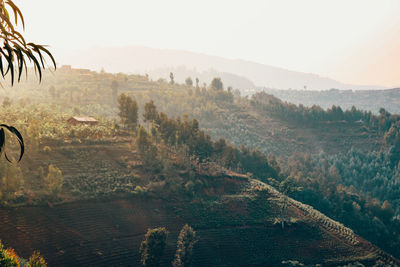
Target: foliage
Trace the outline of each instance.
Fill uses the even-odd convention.
[[[19,31],[15,30],[19,20],[21,22],[23,27],[25,27],[23,15],[18,7],[10,0],[0,0],[0,14],[1,20],[0,35],[0,39],[3,40],[3,47],[0,47],[0,60],[5,59],[7,65],[0,64],[0,69],[3,79],[7,74],[9,72],[11,76],[11,83],[13,85],[16,73],[18,77],[18,81],[20,81],[24,68],[27,73],[27,65],[26,61],[27,59],[32,62],[39,75],[40,81],[42,77],[42,71],[45,67],[45,59],[42,53],[47,54],[50,58],[55,67],[57,66],[52,55],[43,45],[27,42]],[[15,22],[13,23],[10,16],[11,10],[14,14]]]
[[[19,162],[22,158],[24,153],[24,143],[23,138],[21,134],[15,127],[6,125],[7,124],[0,124],[0,156],[3,151],[5,147],[6,139],[6,135],[4,129],[6,129],[11,133],[16,136],[20,146],[20,154],[18,160]],[[9,158],[5,152],[4,154],[6,159],[10,162],[11,162]]]
[[[168,235],[168,231],[163,227],[158,228],[150,229],[149,228],[145,236],[145,240],[142,241],[140,248],[141,258],[141,262],[143,266],[159,266],[160,260],[164,252],[166,244],[166,240]]]
[[[182,229],[178,237],[177,245],[177,249],[173,263],[172,263],[174,267],[186,267],[191,266],[192,256],[193,252],[193,248],[199,239],[196,236],[196,232],[190,226],[186,224]]]
[[[1,182],[0,191],[0,198],[5,201],[13,200],[15,197],[16,192],[18,192],[23,184],[24,184],[24,180],[20,169],[19,166],[2,161],[0,161],[0,184]]]
[[[11,248],[7,248],[6,250],[1,242],[0,243],[0,266],[9,267],[18,267],[20,266],[20,262],[18,257],[14,250]]]
[[[47,264],[45,260],[40,254],[40,252],[36,251],[30,256],[28,263],[28,267],[47,267]]]
[[[211,82],[211,88],[215,90],[223,90],[223,83],[221,79],[222,78],[214,78]]]
[[[143,162],[146,169],[155,172],[157,172],[160,164],[157,158],[157,148],[152,142],[149,135],[142,125],[138,128],[138,132],[136,140],[136,145],[138,152],[139,155]]]
[[[56,196],[61,192],[64,181],[64,179],[61,170],[51,164],[50,164],[48,168],[48,173],[47,175],[44,179],[44,181],[50,194],[55,197]]]
[[[125,95],[126,94],[122,94],[118,97],[118,101],[119,115],[123,124],[127,125],[129,128],[134,129],[136,128],[138,121],[138,106],[136,101],[129,96]]]
[[[151,100],[145,104],[144,109],[144,115],[143,113],[144,122],[150,121],[148,122],[153,122],[157,120],[158,120],[158,112],[156,107],[154,104],[153,100]]]
[[[51,53],[42,45],[31,43],[27,43],[21,33],[15,29],[19,21],[21,22],[23,27],[25,27],[22,13],[12,0],[0,0],[0,38],[3,42],[3,46],[0,49],[0,73],[4,79],[9,72],[11,76],[11,85],[14,85],[15,75],[18,75],[18,82],[20,81],[24,68],[27,75],[27,59],[32,62],[35,69],[39,75],[39,81],[42,77],[42,69],[45,69],[45,59],[42,53],[47,54],[56,68],[56,63]],[[5,147],[5,137],[4,128],[17,137],[20,144],[21,150],[18,162],[20,161],[24,153],[24,144],[22,136],[16,128],[2,123],[0,126],[0,154]],[[14,13],[15,22],[13,23],[10,16],[11,11]],[[5,107],[10,105],[10,101],[3,101],[3,106]],[[3,65],[3,57],[4,57],[6,65]],[[9,160],[6,153],[5,155],[6,159]]]
[[[398,229],[399,222],[394,218],[400,211],[398,207],[400,200],[399,196],[400,172],[397,166],[392,165],[390,159],[390,151],[373,152],[369,153],[353,150],[347,152],[329,156],[325,155],[313,156],[297,153],[281,166],[284,177],[291,177],[297,186],[301,186],[304,190],[289,194],[302,202],[313,206],[320,211],[354,229],[357,233],[394,254],[398,254],[400,241],[398,237]]]

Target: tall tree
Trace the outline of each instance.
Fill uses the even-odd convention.
[[[132,129],[136,129],[138,121],[138,106],[136,100],[132,99],[131,97],[124,94],[121,94],[118,98],[118,103],[119,113],[118,113],[121,119],[122,123]]]
[[[140,248],[141,258],[141,262],[143,266],[159,266],[162,255],[163,255],[166,244],[166,240],[168,236],[168,231],[163,227],[161,228],[149,229],[146,234],[144,239],[141,244]]]
[[[196,235],[196,233],[193,229],[193,228],[186,224],[182,229],[178,237],[177,245],[177,249],[173,263],[172,263],[174,267],[186,267],[191,266],[193,253],[193,248],[196,243],[197,243],[198,239]]]
[[[150,101],[146,103],[144,108],[145,110],[144,115],[143,113],[144,120],[145,122],[150,121],[148,122],[153,122],[157,120],[158,116],[158,112],[156,107],[153,101],[154,100],[150,100]]]
[[[174,75],[171,71],[169,76],[170,78],[170,83],[172,86],[175,82],[174,79]]]

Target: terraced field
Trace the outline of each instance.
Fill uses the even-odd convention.
[[[222,195],[211,199],[197,199],[190,201],[167,201],[159,199],[134,197],[122,199],[106,200],[89,200],[63,204],[52,207],[26,207],[0,210],[0,235],[4,243],[15,248],[23,257],[27,257],[36,249],[41,251],[52,266],[138,266],[140,258],[138,250],[145,233],[149,227],[165,226],[170,232],[165,253],[162,259],[162,266],[170,266],[176,246],[177,235],[185,223],[192,225],[201,239],[194,249],[194,266],[276,266],[283,260],[298,260],[304,263],[321,263],[325,266],[335,266],[349,262],[360,261],[370,266],[379,258],[388,263],[400,262],[357,236],[350,230],[298,202],[289,199],[290,203],[288,214],[297,221],[284,229],[278,224],[274,224],[272,220],[279,214],[278,204],[281,194],[259,182],[238,177],[221,176],[214,179],[231,180],[240,180],[240,192]],[[265,188],[261,191],[253,190],[257,186]]]

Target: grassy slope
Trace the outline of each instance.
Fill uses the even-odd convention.
[[[77,71],[66,71],[60,70],[53,74],[46,73],[43,83],[39,85],[31,79],[18,85],[13,89],[0,93],[0,97],[6,94],[15,99],[29,96],[29,102],[52,103],[60,104],[65,110],[79,110],[84,115],[106,116],[117,118],[117,108],[112,102],[111,81],[115,79],[119,82],[119,93],[126,93],[135,97],[142,111],[145,103],[152,98],[159,110],[165,112],[170,116],[180,116],[186,113],[191,117],[199,120],[201,127],[216,139],[222,137],[233,142],[236,146],[244,145],[255,148],[267,153],[271,152],[277,156],[289,156],[295,151],[302,151],[334,153],[347,151],[351,146],[368,151],[379,149],[382,141],[382,136],[373,130],[365,130],[361,124],[335,123],[322,123],[313,126],[284,121],[271,115],[266,112],[255,109],[246,100],[242,99],[233,103],[218,101],[203,94],[196,96],[195,88],[178,84],[172,85],[162,82],[149,81],[144,76],[119,74],[113,75],[108,73],[100,74],[94,72],[82,74]],[[48,89],[52,85],[62,96],[58,99],[52,99]],[[70,101],[70,96],[74,97],[74,101]]]
[[[136,162],[136,156],[129,148],[128,143],[116,143],[91,145],[85,144],[54,146],[51,154],[41,153],[27,157],[22,166],[26,174],[44,162],[54,163],[63,171],[66,183],[63,194],[66,203],[51,207],[0,208],[0,235],[6,245],[14,247],[25,258],[35,249],[40,250],[46,257],[51,265],[98,265],[137,265],[139,259],[138,248],[148,227],[166,226],[171,233],[163,260],[165,265],[172,261],[178,233],[183,224],[188,223],[193,226],[200,236],[200,241],[196,247],[194,262],[196,266],[217,266],[222,265],[233,266],[258,265],[262,266],[276,264],[283,260],[295,259],[305,263],[323,263],[328,266],[355,261],[372,262],[381,257],[387,262],[394,260],[371,244],[353,234],[351,230],[347,229],[306,206],[293,200],[289,200],[288,216],[295,222],[283,230],[273,222],[281,214],[279,205],[282,196],[270,187],[244,176],[233,173],[217,174],[205,177],[201,173],[196,174],[212,181],[213,186],[204,189],[202,194],[193,199],[184,197],[174,198],[160,198],[161,194],[153,193],[146,197],[132,196],[118,196],[115,192],[129,192],[135,185],[148,183],[150,177]],[[110,192],[98,192],[95,183],[108,182]],[[113,197],[91,200],[76,200],[91,196],[108,194],[113,191]],[[80,185],[86,180],[86,190],[92,194],[74,191],[74,186]]]

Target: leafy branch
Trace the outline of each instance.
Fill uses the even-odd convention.
[[[32,63],[35,70],[39,77],[40,82],[42,78],[42,70],[44,70],[46,61],[45,57],[46,55],[50,58],[55,69],[56,69],[56,63],[54,58],[50,51],[45,46],[26,41],[20,32],[15,29],[20,21],[24,30],[25,26],[24,18],[19,8],[14,4],[12,0],[0,0],[0,39],[4,40],[0,50],[0,72],[4,79],[7,74],[11,74],[11,83],[13,86],[16,75],[19,83],[21,78],[23,71],[27,72],[27,60]],[[12,11],[15,19],[14,24],[11,20],[10,11]]]
[[[0,0],[0,39],[4,42],[0,47],[0,73],[4,79],[9,74],[11,77],[11,85],[13,86],[17,75],[18,82],[20,81],[23,71],[27,74],[27,60],[32,63],[36,74],[38,74],[40,83],[42,76],[42,72],[45,68],[46,59],[46,55],[50,58],[55,69],[56,69],[56,63],[54,58],[50,51],[45,46],[26,41],[20,32],[15,29],[19,22],[22,24],[23,29],[25,29],[25,25],[24,18],[20,9],[16,6],[12,0]],[[24,153],[24,144],[22,136],[16,128],[5,124],[0,124],[0,156],[5,147],[5,129],[17,137],[20,145],[20,155],[18,161],[20,161]],[[13,22],[9,12],[12,12],[15,21]],[[9,162],[10,160],[5,152],[5,157]]]

